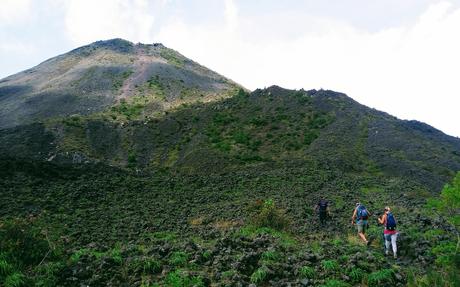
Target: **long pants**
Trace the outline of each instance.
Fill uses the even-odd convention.
[[[319,218],[320,222],[322,225],[326,223],[325,222],[327,218],[327,212],[325,211],[321,211],[320,209],[319,214]]]
[[[394,256],[395,255],[397,254],[397,238],[398,234],[397,233],[395,234],[386,234],[384,235],[385,239],[385,244],[386,252],[388,252],[391,244]]]

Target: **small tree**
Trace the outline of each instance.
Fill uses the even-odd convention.
[[[429,201],[429,205],[435,208],[444,219],[453,227],[455,231],[457,236],[457,240],[456,253],[458,252],[460,244],[460,236],[459,232],[460,228],[460,172],[458,172],[451,184],[446,184],[442,191],[439,199],[434,199]]]

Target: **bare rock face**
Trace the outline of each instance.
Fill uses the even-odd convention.
[[[0,80],[0,128],[12,127],[53,118],[74,115],[89,115],[103,112],[121,103],[143,106],[137,116],[142,117],[165,111],[180,104],[201,101],[210,101],[228,96],[231,91],[240,88],[237,84],[181,55],[177,52],[160,44],[136,44],[120,39],[100,41],[78,48],[67,53],[50,59],[30,69]]]

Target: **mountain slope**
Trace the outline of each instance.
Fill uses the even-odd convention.
[[[159,44],[146,45],[133,43],[119,39],[101,41],[82,47],[48,60],[33,68],[0,80],[0,128],[10,127],[51,118],[68,116],[73,114],[88,115],[105,111],[114,106],[130,117],[154,116],[183,102],[208,101],[227,96],[229,92],[239,87],[237,84],[184,57],[180,54]],[[134,107],[134,112],[128,110]]]
[[[456,229],[440,214],[443,210],[426,207],[460,168],[460,139],[448,136],[428,125],[414,121],[403,121],[385,113],[363,106],[344,94],[326,90],[290,90],[275,86],[249,93],[232,82],[159,45],[137,45],[121,40],[94,43],[48,61],[37,67],[2,80],[0,118],[6,128],[0,129],[0,285],[40,286],[261,286],[420,286],[434,279],[441,286],[459,286]],[[380,215],[384,206],[390,206],[397,219],[400,234],[398,260],[383,256],[382,227],[378,226],[374,216]],[[367,247],[350,224],[350,218],[357,201],[364,203],[373,216],[367,234],[374,241]],[[321,196],[330,202],[331,214],[325,226],[320,225],[313,208]]]
[[[58,121],[17,127],[0,132],[0,154],[51,161],[58,163],[102,163],[122,167],[148,169],[161,169],[166,168],[185,172],[200,173],[217,172],[237,170],[244,166],[270,167],[296,163],[300,165],[312,159],[335,170],[348,173],[380,174],[414,179],[429,190],[436,190],[460,169],[460,140],[446,135],[430,127],[416,122],[402,121],[389,115],[363,106],[343,94],[330,91],[295,91],[273,87],[248,94],[242,90],[227,99],[210,103],[179,106],[160,118],[120,122],[109,117],[72,117]]]

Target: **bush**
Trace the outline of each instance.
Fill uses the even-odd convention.
[[[350,279],[353,283],[357,283],[361,282],[363,278],[365,273],[364,272],[362,269],[354,267],[348,273],[348,275]]]
[[[427,274],[420,275],[418,276],[412,273],[409,274],[408,278],[407,287],[435,287],[439,286],[446,287],[455,287],[460,286],[460,274],[458,273],[458,269],[453,269],[448,272],[429,271]]]
[[[177,252],[172,253],[169,259],[169,263],[174,266],[182,266],[186,265],[188,258],[188,257],[187,253],[181,251],[177,251]]]
[[[35,281],[35,286],[40,287],[46,287],[57,286],[58,284],[58,274],[65,268],[65,264],[60,262],[49,262],[51,263],[43,264],[37,268],[36,269],[36,275],[34,279]]]
[[[337,261],[335,260],[324,260],[320,262],[322,263],[321,264],[323,269],[328,272],[334,272],[339,270],[339,265]]]
[[[253,218],[254,224],[258,227],[267,227],[272,228],[278,230],[284,230],[288,227],[290,222],[285,214],[284,210],[278,209],[275,205],[274,201],[270,199],[263,202],[260,206],[256,206],[257,211]]]
[[[90,250],[86,248],[83,248],[76,251],[71,255],[70,260],[71,263],[77,263],[79,261],[81,257],[90,253]]]
[[[305,278],[312,279],[316,276],[316,272],[314,268],[312,267],[306,266],[302,266],[299,270],[298,272],[301,278]]]
[[[266,251],[262,254],[261,259],[264,261],[275,261],[279,260],[280,256],[276,251],[272,250],[267,250],[269,251]]]
[[[161,271],[162,267],[161,263],[157,260],[152,258],[149,258],[143,262],[143,271],[146,273],[150,273],[154,274],[159,272]]]
[[[4,286],[7,287],[18,287],[25,286],[25,277],[22,273],[16,272],[12,274],[7,276],[4,282]]]
[[[384,269],[371,273],[368,277],[368,285],[371,286],[389,286],[393,285],[394,281],[394,271],[391,269]]]
[[[327,281],[326,284],[320,286],[323,287],[348,287],[352,286],[347,283],[339,280],[332,279]],[[368,285],[371,286],[373,285]]]
[[[119,245],[116,245],[110,252],[110,258],[116,263],[120,265],[121,265],[123,260],[122,257],[121,253],[121,249]]]
[[[14,264],[26,266],[37,265],[42,260],[49,250],[49,245],[47,241],[41,233],[39,229],[34,228],[31,221],[18,218],[3,221],[0,225],[0,250],[2,250],[3,255],[3,259],[14,265]]]
[[[264,266],[259,268],[251,275],[250,280],[251,282],[255,284],[263,282],[266,278],[268,273],[268,271],[267,267]]]
[[[13,272],[14,268],[13,266],[4,259],[0,259],[0,279],[1,279],[7,276]]]
[[[205,286],[201,277],[197,276],[191,276],[187,274],[182,273],[179,269],[175,271],[168,274],[165,280],[165,286],[172,287],[200,287]]]

